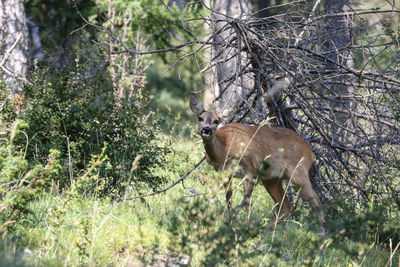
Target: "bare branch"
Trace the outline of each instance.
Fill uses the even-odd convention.
[[[200,166],[203,161],[205,160],[205,156],[203,156],[198,163],[196,163],[194,167],[193,167],[189,170],[177,180],[169,186],[161,190],[148,194],[140,196],[130,197],[122,199],[124,200],[131,200],[135,199],[144,198],[158,194],[165,192],[173,187],[182,181],[192,172],[199,166]]]

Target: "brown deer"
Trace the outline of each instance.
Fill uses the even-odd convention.
[[[280,221],[291,212],[291,205],[282,185],[283,180],[288,180],[301,187],[301,192],[305,198],[310,203],[312,210],[316,215],[322,231],[324,231],[325,222],[320,200],[311,185],[309,178],[309,172],[314,156],[311,148],[299,134],[287,128],[263,126],[249,126],[237,123],[224,124],[223,119],[233,118],[231,112],[223,113],[223,118],[216,113],[205,111],[202,103],[194,94],[190,100],[190,108],[198,116],[198,132],[201,136],[206,153],[206,160],[218,171],[223,171],[234,161],[238,162],[246,176],[243,181],[244,189],[244,197],[240,205],[244,205],[250,214],[252,192],[256,179],[260,180],[277,205],[278,209],[276,220]],[[229,180],[226,192],[230,223],[232,219],[231,206],[232,191]]]

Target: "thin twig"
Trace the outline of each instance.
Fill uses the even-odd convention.
[[[162,193],[170,189],[182,181],[192,172],[205,160],[205,156],[203,156],[198,163],[196,163],[194,167],[186,172],[186,173],[177,180],[174,183],[167,187],[161,190],[145,195],[138,196],[126,198],[122,200],[131,200],[135,199],[144,198],[155,195],[161,193]]]
[[[11,53],[15,48],[18,43],[22,37],[23,34],[20,32],[17,37],[17,38],[13,44],[8,50],[0,63],[1,68],[5,63],[6,63],[8,59],[11,54]]]
[[[22,81],[27,84],[32,85],[26,78],[20,76],[8,69],[4,66],[8,60],[13,50],[14,50],[18,43],[21,39],[23,35],[21,32],[20,32],[17,37],[17,38],[13,44],[7,51],[2,60],[0,63],[0,68],[8,75],[16,78]]]

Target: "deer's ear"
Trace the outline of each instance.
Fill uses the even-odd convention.
[[[237,106],[232,106],[225,108],[221,113],[220,115],[223,120],[223,121],[228,122],[232,121],[236,114],[237,114],[238,108]]]
[[[193,94],[190,99],[190,109],[197,115],[199,115],[204,112],[204,110],[202,102],[198,99],[196,95]]]

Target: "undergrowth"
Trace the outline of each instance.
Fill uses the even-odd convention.
[[[399,266],[399,255],[393,235],[383,243],[360,233],[358,239],[354,235],[348,235],[344,224],[335,230],[331,228],[331,232],[324,239],[316,231],[316,220],[303,203],[298,206],[298,220],[290,218],[275,228],[269,225],[269,219],[273,212],[273,202],[262,186],[256,187],[254,194],[254,210],[250,222],[244,209],[239,211],[232,225],[225,225],[225,198],[218,175],[204,164],[182,183],[164,193],[141,200],[118,201],[94,195],[82,195],[75,189],[84,186],[88,179],[78,179],[77,185],[62,192],[55,186],[29,205],[30,212],[26,214],[25,223],[18,224],[11,236],[1,242],[1,248],[5,266],[15,265],[74,266],[78,265],[153,266],[165,265],[218,266],[291,266],[296,265],[315,266]],[[202,157],[202,146],[198,144],[177,139],[171,140],[174,150],[166,157],[170,164],[165,168],[158,168],[153,170],[157,175],[168,177],[171,181],[178,178]],[[105,161],[105,155],[101,154],[92,160],[86,176],[97,180],[95,169]],[[240,187],[234,191],[234,203],[238,204],[243,194]],[[360,224],[372,221],[361,216],[357,219]]]

